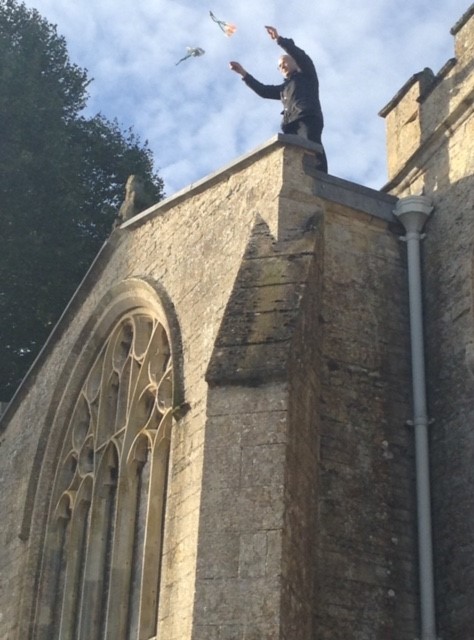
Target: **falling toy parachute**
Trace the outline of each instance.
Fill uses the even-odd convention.
[[[205,50],[199,47],[194,48],[190,47],[187,47],[187,55],[180,59],[176,64],[177,65],[181,63],[183,61],[189,58],[193,57],[197,57],[201,56],[205,54]]]
[[[233,35],[237,29],[238,28],[234,25],[221,20],[217,19],[212,12],[211,10],[209,13],[212,20],[216,23],[217,23],[221,30],[229,37]]]

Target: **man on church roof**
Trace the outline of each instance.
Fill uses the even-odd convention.
[[[322,111],[319,98],[319,81],[315,66],[311,58],[290,39],[280,36],[276,28],[271,26],[266,26],[267,34],[286,52],[279,57],[278,67],[284,78],[284,83],[277,85],[267,85],[260,82],[247,72],[239,62],[231,61],[229,67],[241,76],[244,82],[261,97],[272,99],[281,99],[283,106],[281,126],[283,133],[298,135],[321,145],[321,136],[324,124]],[[324,151],[318,168],[322,171],[327,172],[327,161]]]

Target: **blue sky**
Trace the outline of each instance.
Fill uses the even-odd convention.
[[[428,66],[436,73],[454,53],[454,40],[449,30],[470,6],[469,0],[451,0],[437,4],[431,0],[412,0],[405,2],[390,0],[267,0],[135,0],[134,4],[125,0],[26,0],[26,6],[36,8],[66,39],[71,61],[88,70],[90,79],[88,113],[100,112],[110,119],[117,118],[123,130],[130,127],[149,144],[168,196],[209,174],[268,140],[279,131],[280,103],[256,97],[228,67],[229,60],[237,60],[259,80],[273,85],[281,81],[276,65],[281,50],[268,36],[263,25],[274,25],[284,37],[290,37],[311,55],[317,67],[325,122],[323,137],[331,174],[378,189],[386,183],[385,126],[378,113],[413,74]],[[219,18],[238,26],[233,37],[226,37],[208,15],[210,10]],[[204,48],[205,54],[176,65],[188,46]]]

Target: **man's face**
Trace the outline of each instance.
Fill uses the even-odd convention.
[[[289,55],[284,55],[279,58],[278,67],[280,71],[285,78],[289,77],[292,73],[298,69],[295,60]]]

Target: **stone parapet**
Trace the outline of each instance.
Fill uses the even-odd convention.
[[[386,122],[387,146],[387,159],[389,183],[387,190],[402,181],[408,172],[425,163],[427,157],[434,155],[440,146],[456,130],[460,128],[473,109],[474,95],[474,75],[472,71],[472,59],[474,47],[474,11],[472,5],[451,31],[454,38],[455,58],[449,60],[436,75],[428,68],[414,74],[387,105],[379,112]]]

